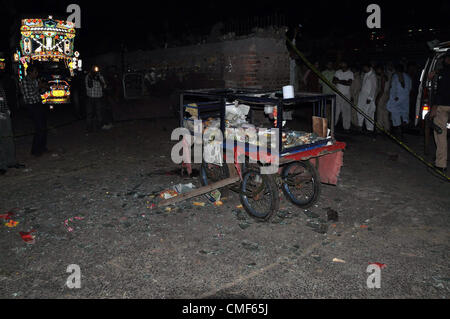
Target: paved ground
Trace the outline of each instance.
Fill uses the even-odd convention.
[[[199,184],[197,179],[185,179],[172,173],[177,166],[170,161],[170,130],[177,125],[175,120],[135,121],[118,123],[112,130],[85,135],[83,122],[78,122],[51,132],[49,138],[50,153],[38,159],[29,158],[31,137],[17,139],[18,158],[27,164],[27,170],[11,170],[0,179],[0,214],[12,209],[18,225],[12,229],[0,224],[0,298],[71,298],[88,297],[111,298],[311,298],[446,298],[450,297],[449,242],[450,213],[449,185],[430,175],[424,166],[393,143],[382,137],[341,136],[348,144],[338,187],[324,185],[320,202],[307,211],[293,207],[283,197],[280,213],[269,222],[257,223],[236,207],[240,202],[234,193],[224,200],[224,207],[195,207],[189,202],[170,212],[148,209],[152,194],[180,182]],[[381,271],[381,289],[368,289],[366,283],[368,262],[379,262],[387,265]],[[79,264],[82,275],[82,288],[69,290],[66,285],[68,264]],[[34,230],[35,244],[26,244],[17,232]],[[336,210],[340,216],[338,222],[327,222],[327,207]],[[408,143],[421,150],[420,138],[408,135]],[[68,223],[74,230],[69,232],[63,221],[76,215],[85,218]],[[326,234],[317,233],[316,224],[326,225]],[[346,263],[333,262],[334,257]]]

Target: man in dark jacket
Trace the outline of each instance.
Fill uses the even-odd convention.
[[[21,168],[25,165],[17,163],[16,156],[15,147],[12,128],[10,114],[11,114],[10,110],[8,106],[7,96],[4,87],[4,80],[3,75],[1,70],[0,73],[0,175],[4,174],[8,168]]]
[[[430,117],[433,118],[434,123],[442,129],[442,133],[438,135],[435,130],[434,135],[437,148],[436,151],[436,159],[435,164],[436,168],[446,175],[447,175],[447,124],[450,112],[450,53],[449,53],[444,57],[443,68],[436,74],[437,78],[437,89],[434,102],[430,113]]]

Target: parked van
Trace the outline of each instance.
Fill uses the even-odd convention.
[[[416,103],[415,125],[423,129],[425,137],[425,153],[429,153],[429,149],[432,133],[431,128],[428,121],[425,121],[426,116],[430,110],[430,109],[433,104],[434,97],[437,87],[436,77],[434,75],[442,68],[444,57],[450,50],[450,40],[439,44],[433,48],[433,52],[428,59],[423,70],[422,70]],[[447,125],[447,129],[450,129],[450,121]]]

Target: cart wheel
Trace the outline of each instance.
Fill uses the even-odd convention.
[[[249,170],[244,174],[241,185],[240,200],[243,206],[250,216],[262,220],[267,220],[271,217],[273,213],[277,211],[279,207],[279,199],[278,189],[274,175],[262,174],[256,170]]]
[[[202,162],[200,170],[200,179],[203,186],[222,180],[229,177],[229,172],[228,167],[225,162],[222,166],[214,164]],[[226,186],[220,189],[223,196],[227,193],[228,189]]]
[[[282,189],[286,197],[294,204],[299,207],[306,208],[311,206],[318,200],[321,190],[321,186],[319,174],[314,166],[309,161],[296,161],[285,166],[282,172]]]

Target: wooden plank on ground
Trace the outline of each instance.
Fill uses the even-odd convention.
[[[162,207],[173,204],[204,194],[208,193],[216,189],[218,189],[234,183],[240,180],[240,176],[233,176],[211,184],[206,186],[201,187],[190,192],[178,195],[169,199],[163,200],[157,204],[158,207]]]

